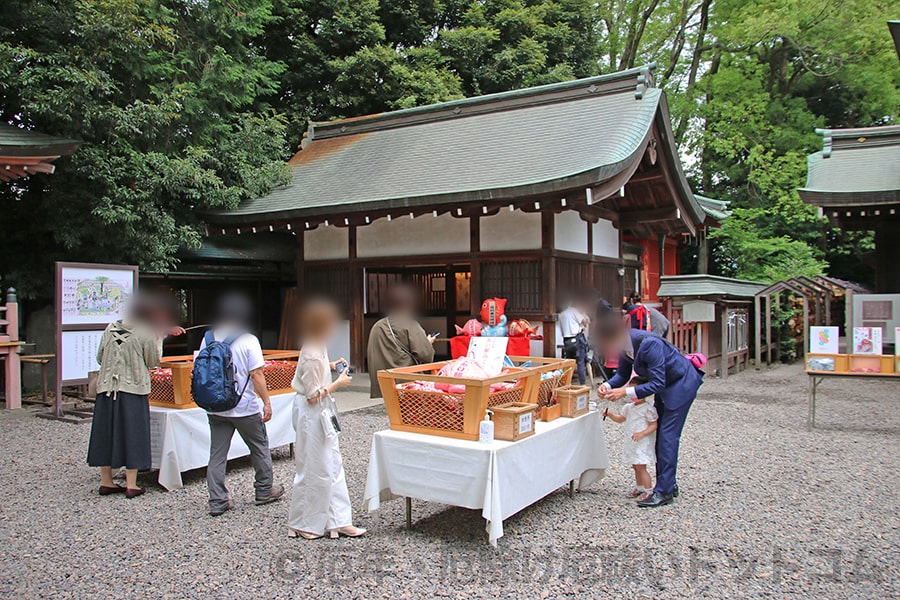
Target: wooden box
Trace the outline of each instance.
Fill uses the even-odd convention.
[[[856,373],[875,373],[890,374],[894,372],[894,361],[895,357],[892,355],[863,355],[857,354],[848,356],[849,362],[849,372]]]
[[[556,390],[556,397],[561,408],[561,412],[562,416],[572,418],[579,416],[588,412],[590,399],[591,388],[587,386],[567,386]]]
[[[806,355],[806,371],[823,371],[841,373],[849,371],[848,355],[840,354],[815,354],[811,353]]]
[[[493,407],[494,435],[495,439],[506,441],[517,441],[533,435],[535,431],[535,404],[520,402],[513,402]]]
[[[540,410],[540,419],[545,422],[550,422],[560,417],[561,415],[561,406],[557,403],[558,404],[553,404],[547,407],[542,407]]]
[[[536,370],[511,368],[501,375],[484,379],[467,379],[441,376],[436,373],[450,361],[439,362],[379,371],[378,378],[392,430],[429,434],[474,441],[478,439],[480,422],[484,419],[487,409],[512,402],[534,404],[537,392],[538,374]],[[462,387],[462,391],[439,391],[408,388],[414,381],[436,384],[449,384]],[[491,392],[491,385],[501,383],[513,384],[510,388]]]

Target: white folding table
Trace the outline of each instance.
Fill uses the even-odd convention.
[[[187,409],[175,409],[151,406],[150,411],[152,469],[159,469],[158,482],[169,491],[182,488],[181,472],[208,466],[210,451],[210,431],[206,411],[198,407]],[[271,396],[273,417],[266,425],[270,449],[294,443],[295,439],[292,420],[293,393]],[[249,455],[249,449],[236,431],[228,455],[229,460]]]
[[[370,512],[378,509],[382,501],[398,497],[407,497],[407,521],[411,523],[409,498],[481,510],[492,546],[503,534],[503,520],[513,515],[568,483],[582,489],[602,478],[609,464],[604,429],[599,412],[590,412],[574,419],[563,418],[547,423],[539,421],[535,425],[535,434],[516,442],[495,441],[489,444],[430,435],[387,430],[374,434],[365,493],[365,505]]]

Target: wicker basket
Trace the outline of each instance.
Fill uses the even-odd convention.
[[[533,369],[510,369],[508,373],[495,377],[483,379],[465,379],[437,375],[438,371],[450,361],[379,371],[378,377],[390,423],[391,429],[395,430],[429,434],[468,440],[477,440],[479,427],[488,408],[513,402],[535,403],[539,373]],[[466,386],[465,391],[460,393],[420,390],[398,389],[397,385],[414,381],[422,381]],[[491,384],[509,382],[516,384],[511,388],[490,393]]]
[[[149,396],[150,405],[160,407],[182,409],[194,408],[197,406],[193,401],[190,390],[193,365],[193,356],[163,357],[159,368],[151,370],[151,392]],[[299,352],[293,351],[264,350],[263,354],[266,361],[264,372],[267,388],[272,395],[292,392],[291,384],[296,368]]]
[[[537,371],[539,375],[561,369],[564,372],[560,375],[541,380],[539,378],[536,402],[538,406],[535,415],[536,419],[540,418],[540,412],[541,408],[549,407],[556,389],[570,385],[577,362],[573,359],[564,359],[537,357],[527,357],[515,356],[510,358],[516,365],[531,361],[531,366],[527,368]]]

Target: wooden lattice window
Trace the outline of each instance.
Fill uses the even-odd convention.
[[[350,283],[348,269],[337,267],[309,267],[305,269],[304,279],[305,291],[312,295],[323,295],[335,301],[342,310],[349,312],[351,304],[350,299]]]
[[[524,260],[522,261],[493,261],[482,263],[481,268],[481,293],[484,298],[499,297],[508,299],[507,312],[511,314],[528,312],[533,313],[540,313],[542,309],[542,287],[541,264],[540,260]]]

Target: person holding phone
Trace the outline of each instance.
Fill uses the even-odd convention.
[[[418,306],[419,293],[412,285],[403,283],[395,285],[389,292],[389,314],[374,324],[369,334],[367,353],[368,370],[370,377],[370,394],[372,398],[381,398],[382,394],[377,376],[379,370],[396,368],[432,362],[435,354],[433,344],[438,334],[428,335],[415,317]]]
[[[333,539],[340,536],[359,537],[367,531],[353,525],[351,504],[338,441],[340,430],[336,417],[336,408],[331,394],[351,384],[348,362],[343,358],[333,362],[329,361],[327,346],[339,323],[339,311],[333,303],[323,300],[311,300],[303,308],[300,320],[302,345],[292,386],[296,393],[293,405],[293,420],[295,432],[295,462],[296,472],[288,521],[289,537],[311,539],[321,538],[327,534]],[[332,380],[331,370],[339,370],[337,379]]]

